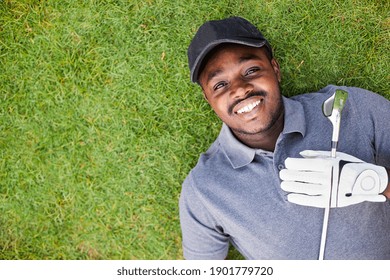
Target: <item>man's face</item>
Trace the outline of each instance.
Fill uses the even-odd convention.
[[[266,135],[269,130],[282,122],[283,106],[279,85],[281,79],[279,66],[275,59],[268,59],[265,48],[256,48],[232,44],[228,44],[218,49],[207,62],[199,77],[199,81],[202,87],[206,99],[221,120],[229,126],[236,135],[243,135],[247,136],[259,134]]]

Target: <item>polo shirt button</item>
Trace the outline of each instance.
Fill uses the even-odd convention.
[[[283,164],[279,164],[278,167],[279,171],[280,170],[284,169],[284,165]]]

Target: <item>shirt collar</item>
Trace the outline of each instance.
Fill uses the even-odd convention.
[[[284,107],[285,109],[284,125],[283,134],[293,133],[295,132],[300,133],[304,138],[306,131],[306,124],[304,111],[303,106],[301,103],[293,99],[289,98],[283,96]]]
[[[218,138],[220,144],[226,156],[234,169],[236,169],[247,165],[252,162],[256,153],[256,149],[251,148],[245,145],[235,138],[229,127],[225,124],[223,124],[220,134]],[[285,111],[284,124],[284,128],[282,134],[287,134],[296,132],[301,133],[303,137],[305,135],[306,127],[303,106],[299,102],[289,98],[283,96],[283,100]]]

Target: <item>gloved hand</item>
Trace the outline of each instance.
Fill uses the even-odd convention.
[[[386,188],[388,183],[388,177],[386,169],[383,167],[368,163],[345,153],[337,152],[336,158],[332,158],[329,151],[318,151],[304,150],[301,154],[304,158],[287,158],[285,162],[286,169],[281,170],[279,175],[282,180],[281,187],[284,191],[289,192],[288,196],[288,201],[301,205],[323,208],[329,207],[342,207],[360,203],[364,201],[378,202],[382,202],[386,201],[386,197],[381,194]]]

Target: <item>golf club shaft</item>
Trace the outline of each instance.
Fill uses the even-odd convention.
[[[324,214],[322,230],[320,247],[319,260],[324,260],[325,247],[326,247],[327,232],[329,219],[330,211],[331,200],[332,196],[333,182],[332,183],[329,194],[328,204],[326,208],[324,210]],[[336,157],[336,153],[338,141],[338,134],[340,126],[340,122],[339,121],[340,119],[338,115],[335,120],[336,120],[333,124],[333,131],[332,140],[331,153],[331,157],[334,158]],[[337,115],[340,112],[336,112]],[[332,168],[332,172],[333,174],[333,170]]]
[[[324,209],[324,214],[322,231],[320,247],[319,260],[324,260],[325,246],[326,245],[327,233],[328,224],[330,211],[330,207],[329,206]]]
[[[333,109],[333,111],[331,117],[331,121],[333,125],[332,139],[331,146],[331,157],[334,158],[336,157],[336,153],[339,137],[340,125],[341,115],[341,111],[338,107],[337,109]]]
[[[332,114],[328,117],[331,121],[333,125],[333,129],[331,147],[331,157],[336,159],[336,154],[339,137],[340,126],[341,116],[341,112],[345,104],[346,100],[348,96],[347,92],[340,90],[336,90],[335,95],[333,106]],[[324,210],[324,214],[322,231],[319,256],[319,260],[324,260],[324,258],[327,236],[327,232],[329,220],[333,187],[336,182],[332,181],[329,193],[328,205]],[[333,168],[331,171],[333,175]]]
[[[338,140],[336,141],[332,141],[331,156],[333,158],[337,157],[336,156],[336,152],[337,148]]]

